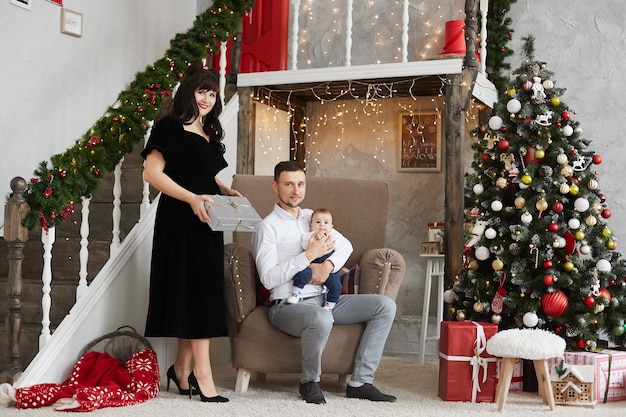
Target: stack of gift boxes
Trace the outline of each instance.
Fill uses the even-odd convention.
[[[439,397],[445,401],[488,402],[494,402],[498,378],[499,360],[486,352],[486,341],[499,330],[495,324],[467,321],[443,321],[441,325],[439,364],[439,384],[438,391]],[[597,403],[626,400],[626,351],[605,349],[597,352],[565,352],[564,363],[572,365],[595,365],[595,387]],[[522,391],[523,362],[519,360],[515,367],[510,391]],[[549,367],[557,365],[559,359],[555,358],[549,361]]]

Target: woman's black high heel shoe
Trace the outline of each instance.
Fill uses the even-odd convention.
[[[188,376],[188,381],[191,388],[199,393],[202,402],[228,402],[229,400],[228,398],[218,395],[211,397],[206,397],[200,389],[199,384],[193,372]],[[191,394],[189,394],[189,398],[191,399]]]
[[[169,391],[170,384],[170,380],[172,380],[177,387],[180,395],[187,395],[191,396],[192,394],[194,395],[198,394],[196,390],[188,389],[184,389],[180,387],[180,384],[175,372],[174,367],[173,365],[168,369],[167,374],[167,390]]]

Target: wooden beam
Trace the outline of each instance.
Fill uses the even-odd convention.
[[[464,59],[464,67],[461,74],[447,74],[446,101],[445,167],[445,223],[446,239],[444,239],[445,265],[444,269],[445,273],[446,287],[450,287],[462,266],[464,219],[464,171],[463,157],[465,133],[465,113],[468,108],[478,71],[475,53],[475,46],[477,31],[477,15],[479,4],[479,0],[466,0],[465,4],[466,20],[466,55]]]
[[[252,91],[252,87],[238,87],[239,103],[238,122],[237,159],[236,173],[241,174],[254,174],[255,158],[254,124],[255,116],[255,108],[253,104]]]

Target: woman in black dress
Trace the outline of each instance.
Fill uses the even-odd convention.
[[[176,361],[167,371],[167,387],[172,379],[182,395],[199,394],[203,402],[227,402],[227,398],[218,395],[213,380],[209,352],[211,338],[227,336],[226,311],[223,293],[223,232],[213,232],[207,224],[210,219],[205,208],[205,201],[212,201],[208,194],[240,196],[240,193],[225,186],[215,175],[228,165],[224,159],[223,130],[218,119],[222,106],[218,93],[219,81],[215,71],[205,70],[198,64],[191,66],[183,79],[165,116],[156,122],[142,155],[146,160],[143,178],[161,193],[155,221],[150,278],[150,293],[145,335],[151,337],[178,337],[178,351]]]

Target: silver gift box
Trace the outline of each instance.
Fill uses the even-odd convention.
[[[208,223],[212,230],[217,231],[254,232],[262,219],[252,206],[247,198],[243,197],[216,195],[210,195],[214,202],[205,201],[205,207],[212,221]]]

